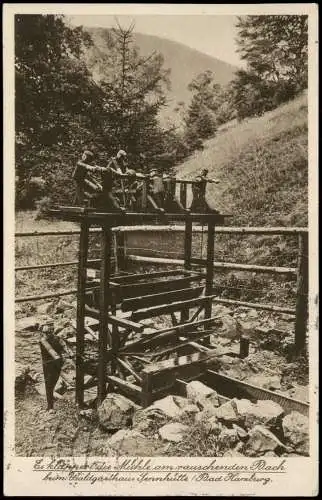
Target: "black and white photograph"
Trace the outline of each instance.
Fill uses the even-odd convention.
[[[7,4],[4,23],[5,167],[4,172],[5,256],[5,373],[12,374],[5,394],[6,494],[65,495],[171,495],[198,494],[317,496],[317,382],[318,378],[317,191],[317,6],[313,4],[275,4],[263,6],[181,5],[135,4]]]

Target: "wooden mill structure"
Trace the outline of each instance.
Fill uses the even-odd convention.
[[[62,219],[80,222],[80,232],[76,332],[76,402],[82,408],[84,404],[84,391],[97,384],[97,402],[101,403],[111,388],[125,394],[145,406],[163,394],[167,394],[178,377],[192,376],[214,354],[209,347],[210,328],[216,319],[212,314],[215,226],[224,223],[224,215],[187,213],[183,214],[129,213],[124,214],[99,212],[94,209],[71,207],[62,207],[55,213]],[[112,276],[112,228],[116,227],[165,222],[180,221],[184,223],[184,265],[182,269],[133,274],[121,273]],[[197,222],[207,226],[207,257],[205,270],[192,270],[192,225]],[[99,278],[88,280],[87,269],[93,265],[88,262],[90,227],[101,227]],[[96,322],[96,332],[91,332],[96,338],[96,354],[86,352],[86,340],[88,333],[85,318],[93,318]],[[167,315],[171,320],[171,325],[161,329],[155,327],[155,319]],[[85,375],[93,376],[89,384],[85,384]],[[202,319],[198,319],[202,312]]]

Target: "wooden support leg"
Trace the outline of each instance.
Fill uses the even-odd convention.
[[[214,249],[215,227],[211,220],[208,224],[207,252],[206,275],[206,280],[205,295],[210,297],[213,293],[214,266]],[[205,318],[210,318],[212,314],[212,300],[210,299],[205,306]],[[205,337],[205,343],[210,343],[210,337]]]
[[[191,268],[192,244],[192,218],[187,214],[185,218],[185,224],[184,247],[184,270],[190,270]],[[184,308],[181,313],[181,322],[183,323],[189,321],[189,308]],[[186,186],[186,184],[181,184],[181,186]]]
[[[239,356],[242,360],[243,359],[249,356],[249,338],[245,337],[241,337],[240,340],[240,352]]]
[[[115,231],[116,245],[116,256],[115,254],[117,265],[117,270],[120,271],[124,271],[125,269],[125,235],[123,231],[117,231],[116,233]]]
[[[304,351],[306,343],[307,322],[308,316],[308,234],[300,234],[299,237],[298,263],[297,280],[296,312],[295,329],[295,353],[298,354]]]
[[[151,404],[152,402],[152,376],[151,374],[144,371],[142,373],[142,384],[141,403],[144,408],[145,408]]]
[[[187,184],[183,183],[181,183],[180,186],[180,202],[184,209],[188,208],[187,207]]]
[[[53,409],[54,403],[54,390],[57,382],[60,375],[61,369],[63,362],[61,358],[58,355],[53,358],[40,340],[40,346],[42,361],[43,370],[45,385],[47,404],[48,410]]]
[[[98,385],[98,405],[105,399],[106,391],[107,375],[106,371],[107,365],[106,358],[107,344],[112,345],[112,340],[108,330],[109,297],[109,287],[111,259],[111,254],[112,232],[110,226],[104,225],[102,229],[101,250],[101,261],[100,284],[100,313],[99,336]]]
[[[76,403],[80,407],[84,407],[84,349],[85,327],[85,301],[86,285],[88,248],[89,226],[86,220],[81,223],[80,236],[79,255],[78,278],[77,316],[76,321]]]

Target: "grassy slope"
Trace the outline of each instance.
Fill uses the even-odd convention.
[[[217,136],[206,143],[204,151],[197,154],[176,169],[181,178],[191,178],[203,168],[209,168],[209,177],[216,177],[221,181],[221,185],[209,185],[207,198],[223,212],[233,214],[231,225],[287,225],[302,226],[307,224],[308,201],[307,184],[308,173],[307,97],[304,95],[260,117],[250,119],[239,124],[231,124],[224,126],[218,131]]]

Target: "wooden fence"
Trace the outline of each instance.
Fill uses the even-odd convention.
[[[257,273],[268,273],[274,275],[288,275],[296,278],[296,301],[295,308],[281,307],[275,304],[267,304],[247,302],[225,298],[215,298],[214,302],[230,305],[234,305],[295,315],[295,345],[298,351],[305,347],[306,338],[308,305],[308,228],[280,227],[217,227],[216,234],[283,236],[291,236],[298,239],[298,250],[297,267],[268,266],[223,262],[214,262],[214,268],[224,270],[234,270]],[[114,228],[114,251],[117,269],[122,269],[126,260],[137,262],[161,265],[183,265],[183,259],[156,257],[149,255],[140,255],[140,251],[136,250],[135,254],[129,253],[130,247],[126,245],[125,236],[132,233],[162,233],[183,232],[183,226],[127,226],[119,228]],[[63,231],[21,232],[15,233],[16,238],[74,235],[80,235],[80,230]],[[76,288],[63,291],[16,298],[17,303],[46,299],[77,293]],[[16,272],[28,270],[33,270],[71,266],[77,266],[78,261],[69,261],[27,266],[19,266],[15,268]],[[196,265],[204,263],[204,259],[191,259]],[[203,228],[195,225],[192,232],[203,232]],[[92,233],[99,233],[101,229],[91,229]]]

